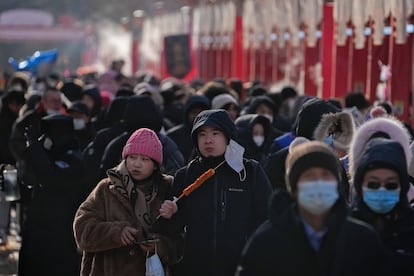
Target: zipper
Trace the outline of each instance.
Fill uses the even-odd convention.
[[[221,205],[220,203],[221,211],[221,221],[224,221],[226,218],[226,193],[225,189],[221,189]]]

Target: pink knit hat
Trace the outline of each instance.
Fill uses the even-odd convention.
[[[162,164],[163,158],[162,149],[162,145],[156,134],[153,130],[146,128],[141,128],[137,130],[130,136],[125,145],[122,152],[122,158],[126,158],[129,154],[140,154],[148,156],[160,165]]]

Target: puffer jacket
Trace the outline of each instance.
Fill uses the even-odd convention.
[[[145,239],[144,231],[128,197],[123,195],[119,190],[116,183],[121,183],[127,178],[118,168],[108,170],[108,177],[101,181],[77,210],[73,225],[74,232],[77,245],[83,252],[81,275],[145,275],[145,267],[146,253],[141,250],[138,244],[124,246],[121,242],[121,231],[126,225],[142,230],[137,233],[136,240]],[[176,260],[172,235],[173,231],[169,231],[172,221],[157,218],[161,204],[171,192],[171,184],[172,177],[164,175],[161,181],[152,181],[157,188],[155,197],[149,203],[149,213],[152,223],[149,233],[156,233],[160,240],[157,244],[157,252],[165,267]]]
[[[178,202],[178,211],[174,217],[187,229],[183,261],[177,266],[175,271],[176,275],[196,275],[200,276],[233,275],[242,249],[252,232],[266,219],[268,198],[271,192],[270,184],[260,165],[256,161],[244,159],[246,177],[244,181],[240,181],[239,174],[234,171],[225,163],[217,169],[215,174],[202,185],[188,196]],[[173,186],[173,193],[177,196],[198,177],[207,170],[214,167],[223,160],[221,156],[221,160],[216,159],[207,161],[197,157],[187,166],[177,172]]]
[[[367,142],[365,150],[360,155],[359,166],[356,170],[354,177],[354,184],[356,192],[356,196],[355,205],[352,211],[353,216],[370,224],[376,228],[380,235],[388,254],[386,265],[384,271],[388,275],[403,275],[410,270],[414,261],[414,211],[409,205],[406,194],[410,186],[406,160],[404,157],[404,148],[399,141],[380,138],[374,138]],[[363,178],[366,171],[371,169],[373,164],[382,162],[382,166],[387,167],[394,168],[399,171],[400,179],[400,199],[396,206],[388,214],[379,214],[374,212],[367,206],[363,200],[363,193],[362,188]]]
[[[252,236],[244,250],[237,271],[236,276],[254,276],[259,275],[263,276],[280,275],[313,275],[317,276],[326,275],[379,275],[381,263],[384,257],[382,245],[376,232],[368,225],[347,216],[346,203],[340,200],[333,206],[327,222],[327,232],[322,241],[321,246],[318,252],[313,249],[306,235],[302,220],[298,212],[296,204],[285,191],[279,190],[272,198],[269,220],[263,223]]]

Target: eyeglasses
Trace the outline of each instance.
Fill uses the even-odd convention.
[[[383,186],[387,191],[388,190],[394,190],[399,188],[399,183],[395,182],[388,182],[384,183],[384,186],[381,182],[373,181],[369,181],[367,184],[367,188],[372,189],[378,189]]]

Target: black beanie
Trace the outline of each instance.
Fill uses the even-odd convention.
[[[226,111],[222,109],[215,109],[211,110],[205,110],[199,113],[195,119],[193,125],[192,132],[191,130],[191,135],[194,145],[197,145],[197,135],[199,128],[205,125],[218,129],[224,133],[228,140],[235,139],[236,135],[236,128],[233,122]]]
[[[303,172],[308,169],[314,167],[322,167],[332,172],[336,177],[339,183],[341,180],[341,165],[338,158],[332,150],[325,143],[318,141],[309,141],[296,146],[291,149],[286,160],[286,181],[287,189],[293,193],[297,188],[297,182]]]

